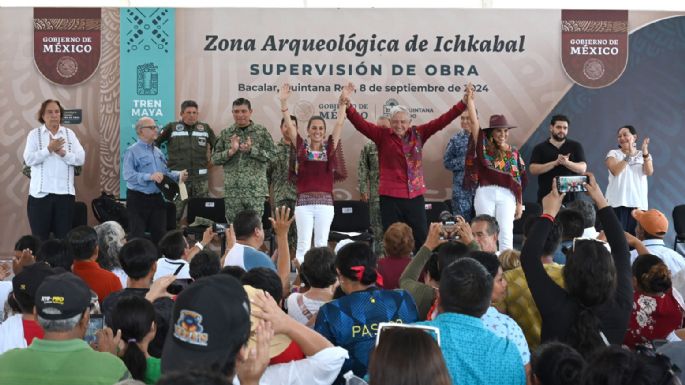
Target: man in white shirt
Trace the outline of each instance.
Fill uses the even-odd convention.
[[[678,253],[665,245],[663,239],[668,229],[668,220],[665,215],[658,210],[652,209],[645,211],[636,209],[632,211],[632,215],[638,223],[636,227],[636,237],[640,240],[650,253],[657,256],[662,259],[671,272],[672,276],[674,276],[685,267],[685,259]],[[631,265],[639,254],[634,249],[631,253]]]
[[[65,110],[57,100],[49,99],[42,103],[38,115],[38,121],[43,124],[29,132],[23,155],[24,162],[31,170],[28,205],[28,217],[32,234],[43,240],[48,240],[51,231],[56,238],[63,239],[72,226],[73,209],[75,200],[74,174],[74,167],[84,165],[85,155],[84,150],[73,131],[60,125]]]

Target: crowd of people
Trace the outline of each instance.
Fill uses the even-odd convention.
[[[28,214],[32,232],[17,241],[12,269],[0,269],[0,384],[379,384],[679,384],[685,364],[685,304],[680,293],[685,289],[685,260],[662,242],[670,222],[660,211],[648,207],[646,178],[654,172],[647,137],[637,151],[637,133],[631,125],[618,129],[618,148],[605,156],[610,174],[606,194],[587,167],[581,143],[567,138],[570,120],[561,114],[551,117],[549,139],[536,145],[528,163],[507,138],[514,125],[503,115],[490,116],[488,127],[481,127],[471,86],[447,112],[427,123],[413,126],[408,108],[399,105],[376,123],[365,120],[350,101],[355,91],[353,83],[342,87],[334,127],[329,131],[325,120],[314,115],[302,135],[288,107],[291,90],[286,82],[279,91],[282,139],[276,146],[265,127],[251,121],[252,105],[242,97],[231,104],[235,123],[217,135],[199,119],[197,102],[183,101],[180,121],[167,124],[159,135],[154,119],[143,117],[135,125],[139,140],[125,151],[122,173],[127,185],[128,227],[111,220],[95,226],[65,227],[62,204],[74,204],[74,177],[85,156],[74,132],[60,125],[63,109],[57,100],[45,100],[38,114],[43,126],[31,131],[23,157],[31,176]],[[333,218],[333,185],[347,175],[340,137],[346,121],[371,141],[364,147],[359,166],[361,199],[369,203],[375,240],[330,246],[327,238]],[[422,151],[426,141],[461,115],[462,130],[448,142],[443,165],[454,173],[451,223],[427,223]],[[211,225],[194,241],[182,228],[166,232],[166,202],[174,200],[180,225],[187,197],[208,197],[207,170],[211,164],[223,166],[227,229],[220,235]],[[538,177],[541,215],[526,218],[521,250],[514,249],[513,222],[522,217],[527,171]],[[272,255],[265,246],[264,201],[269,198],[273,208],[269,219],[277,249]],[[558,188],[558,178],[583,175],[581,187],[566,193]],[[188,194],[167,194],[176,182]],[[167,145],[168,159],[158,146]]]

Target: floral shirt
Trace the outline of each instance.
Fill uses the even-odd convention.
[[[446,148],[443,160],[443,164],[445,168],[453,172],[452,201],[452,205],[453,213],[461,215],[470,223],[472,217],[473,201],[475,193],[474,188],[464,188],[465,164],[466,156],[468,149],[469,140],[471,136],[470,132],[463,131],[454,135],[450,140]]]
[[[670,289],[666,292],[659,295],[648,295],[635,290],[634,295],[634,302],[628,329],[624,339],[624,344],[632,349],[639,345],[651,342],[656,339],[665,339],[672,331],[681,327],[683,319],[683,302],[680,294],[672,289]]]
[[[485,327],[492,331],[498,336],[503,337],[515,344],[521,356],[524,366],[530,362],[530,351],[526,339],[520,326],[510,317],[501,313],[495,308],[495,307],[490,306],[485,314],[481,318]]]

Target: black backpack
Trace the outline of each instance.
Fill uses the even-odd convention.
[[[107,193],[103,191],[100,197],[93,199],[91,204],[93,213],[96,219],[101,223],[108,221],[116,221],[123,227],[125,231],[128,231],[128,218],[126,208],[123,204],[116,200],[115,196]]]

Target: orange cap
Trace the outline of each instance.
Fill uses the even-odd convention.
[[[632,215],[644,230],[646,232],[653,235],[664,235],[668,230],[669,225],[668,220],[664,214],[658,210],[654,209],[647,210],[647,211],[636,209],[632,211]]]

